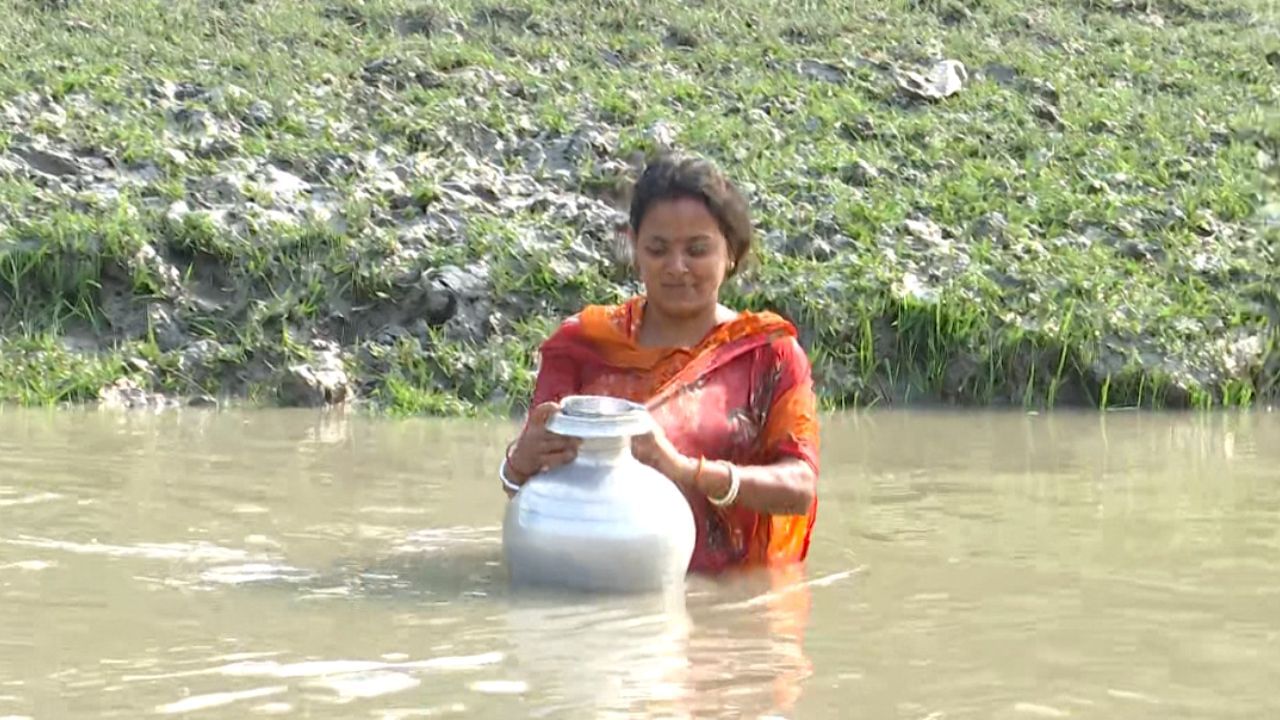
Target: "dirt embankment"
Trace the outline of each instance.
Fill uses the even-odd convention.
[[[1280,215],[1274,201],[1278,139],[1273,115],[1279,51],[1266,52],[1248,6],[1068,4],[1051,11],[1008,2],[923,4],[900,15],[837,4],[780,18],[753,1],[732,8],[549,3],[440,5],[346,2],[209,5],[185,15],[143,3],[33,3],[0,37],[38,50],[0,68],[0,397],[26,403],[103,399],[125,405],[246,399],[304,405],[366,400],[402,412],[460,413],[518,409],[532,385],[533,349],[558,320],[588,302],[616,301],[635,291],[616,235],[625,189],[645,153],[667,146],[711,155],[743,181],[761,227],[756,268],[730,290],[730,303],[781,310],[801,326],[824,396],[831,405],[910,402],[1124,405],[1240,405],[1275,396],[1280,386]]]

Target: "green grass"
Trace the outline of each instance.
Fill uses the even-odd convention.
[[[109,196],[0,172],[0,400],[35,403],[84,400],[143,358],[153,370],[136,378],[165,391],[250,394],[283,364],[307,357],[310,337],[332,337],[344,345],[363,397],[392,412],[460,414],[517,410],[532,388],[533,350],[556,322],[583,304],[625,297],[627,273],[608,260],[607,237],[582,238],[575,222],[543,207],[464,212],[459,227],[413,236],[403,228],[448,211],[447,193],[468,153],[492,173],[523,172],[522,142],[551,146],[586,127],[587,148],[569,159],[567,175],[536,174],[546,188],[603,198],[624,182],[618,162],[655,147],[655,126],[668,127],[679,146],[711,156],[748,186],[762,233],[756,270],[728,291],[737,305],[781,310],[801,325],[827,407],[909,402],[1164,407],[1245,406],[1280,393],[1280,230],[1278,85],[1267,52],[1280,52],[1276,12],[1263,0],[1015,0],[850,2],[754,0],[552,2],[548,0],[309,0],[305,2],[1,0],[0,49],[0,91],[21,122],[0,118],[0,153],[44,136],[60,149],[86,148],[121,168],[152,167],[155,175]],[[341,224],[320,217],[284,226],[263,219],[266,210],[288,209],[266,189],[247,182],[241,193],[263,211],[221,225],[198,210],[177,221],[165,218],[173,200],[196,202],[211,176],[248,157],[308,174],[336,157],[352,163],[375,152],[410,169],[401,191],[378,190],[370,167],[325,175]],[[421,327],[420,288],[443,269],[479,261],[487,266],[492,319],[479,333],[454,323]],[[905,103],[888,68],[918,69],[943,56],[963,61],[971,74],[962,93],[937,103]],[[193,368],[143,320],[156,303],[180,318],[187,341],[218,341],[216,362]],[[180,106],[240,132],[218,151],[176,131],[173,110]],[[924,217],[941,227],[951,249],[916,242],[902,223]],[[1225,361],[1229,348],[1251,337],[1263,351],[1244,367]],[[155,100],[186,83],[208,90],[179,103]],[[805,237],[832,245],[830,256],[805,252]],[[847,171],[861,161],[879,172],[864,182]],[[1005,220],[1001,233],[977,232],[996,212]],[[391,341],[377,339],[383,324],[410,330]],[[806,61],[831,77],[835,83],[800,71]],[[270,109],[261,120],[245,120],[256,102]]]

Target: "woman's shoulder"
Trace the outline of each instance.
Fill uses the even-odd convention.
[[[749,332],[768,338],[770,346],[780,351],[805,353],[799,341],[799,331],[796,325],[788,318],[773,310],[763,309],[761,310],[745,310],[737,311],[737,315],[733,322],[740,324]]]
[[[632,310],[632,302],[615,304],[587,304],[578,311],[563,318],[542,344],[542,350],[545,351],[587,343],[595,345],[602,344],[617,344],[626,340],[630,314]]]
[[[806,350],[801,341],[799,330],[794,323],[779,313],[769,310],[743,312],[757,328],[756,332],[763,334],[767,340],[763,348],[769,355],[775,365],[806,376],[810,371],[810,361]]]
[[[551,349],[568,342],[572,342],[580,339],[583,333],[583,316],[581,311],[563,317],[560,321],[542,341],[542,350]]]
[[[786,371],[802,375],[808,375],[811,371],[810,359],[797,334],[789,334],[773,338],[768,346],[775,364]]]

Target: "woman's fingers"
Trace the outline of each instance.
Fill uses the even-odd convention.
[[[542,467],[549,469],[561,466],[570,462],[576,457],[576,449],[567,449],[561,451],[553,452],[543,456]]]
[[[543,453],[563,450],[569,448],[577,448],[581,443],[580,438],[568,437],[543,431],[539,433],[533,439],[532,446],[537,448],[539,453]]]
[[[530,414],[530,424],[535,427],[544,428],[551,418],[559,410],[559,404],[553,401],[549,401],[540,404],[533,409]]]
[[[530,421],[518,447],[521,467],[535,468],[536,472],[566,464],[575,458],[582,441],[580,438],[558,435],[545,429],[545,425],[558,409],[558,403],[548,402],[537,406],[530,412]]]
[[[571,449],[575,450],[580,446],[581,442],[578,438],[551,437],[542,445],[546,452],[557,452]]]
[[[632,452],[636,459],[647,464],[653,461],[657,454],[657,446],[655,440],[652,435],[642,435],[633,437],[632,446]]]
[[[535,468],[537,472],[544,468],[554,467],[570,461],[575,457],[581,442],[580,438],[567,437],[541,431],[531,431],[526,439],[527,448],[522,455],[520,462],[522,467]]]
[[[580,443],[575,441],[577,439],[555,439],[548,442],[541,447],[541,454],[545,456],[552,455],[559,455],[563,454],[576,455]]]

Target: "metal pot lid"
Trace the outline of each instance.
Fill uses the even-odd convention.
[[[556,434],[584,438],[627,437],[651,433],[653,420],[644,405],[627,400],[608,396],[590,395],[575,395],[563,398],[560,402],[560,409],[548,422],[547,429]]]

